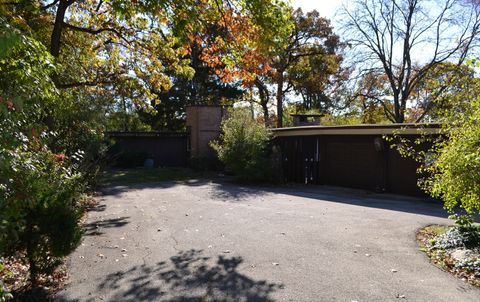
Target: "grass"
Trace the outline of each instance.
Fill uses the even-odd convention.
[[[449,226],[441,225],[430,225],[423,229],[422,231],[433,235],[433,236],[437,236],[442,234],[446,232],[450,227]]]
[[[167,181],[184,181],[196,178],[205,177],[207,173],[205,172],[199,172],[186,168],[153,168],[149,169],[143,168],[139,168],[135,169],[113,169],[104,171],[100,182],[101,186],[106,186],[125,185],[139,183],[143,183]]]
[[[449,227],[444,225],[430,225],[417,231],[416,237],[418,242],[420,246],[420,250],[428,254],[428,246],[431,245],[433,239],[438,236],[444,233],[448,230]]]

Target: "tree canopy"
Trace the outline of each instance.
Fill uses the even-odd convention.
[[[445,207],[449,212],[457,212],[459,207],[463,209],[469,214],[480,213],[480,149],[478,145],[480,138],[480,79],[472,77],[472,67],[480,65],[474,60],[469,60],[468,64],[462,67],[463,73],[456,73],[454,77],[446,73],[445,77],[449,82],[448,88],[443,90],[441,95],[437,100],[443,107],[447,98],[449,107],[444,107],[436,112],[436,117],[443,122],[443,131],[444,139],[437,142],[427,155],[425,169],[423,170],[428,176],[422,184],[423,190],[435,197],[440,198],[444,201]],[[430,84],[445,88],[445,82],[438,81]]]
[[[253,83],[258,91],[265,121],[268,125],[268,103],[270,99],[270,95],[275,94],[277,122],[277,127],[283,127],[283,109],[285,101],[285,95],[290,92],[294,92],[302,98],[304,106],[308,109],[315,108],[321,111],[329,110],[332,106],[331,93],[336,85],[345,77],[341,64],[343,59],[341,52],[343,45],[338,36],[334,32],[329,20],[323,17],[316,11],[304,13],[301,9],[284,12],[290,15],[293,22],[293,30],[281,40],[269,52],[262,54],[267,58],[266,62],[270,67],[266,73],[259,73]],[[275,92],[270,93],[268,86],[273,84]]]

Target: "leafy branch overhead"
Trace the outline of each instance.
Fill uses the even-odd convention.
[[[192,39],[197,41],[205,48],[204,57],[209,63],[219,65],[218,73],[226,82],[234,77],[247,77],[258,68],[267,68],[254,66],[257,58],[256,51],[261,48],[266,48],[281,31],[271,28],[285,28],[271,24],[280,15],[274,11],[282,2],[264,0],[248,2],[238,1],[104,1],[90,0],[84,1],[66,0],[33,2],[25,1],[12,2],[2,5],[2,11],[18,25],[29,31],[33,31],[36,38],[43,43],[62,66],[53,76],[56,86],[61,89],[87,86],[98,87],[113,91],[119,86],[130,86],[128,97],[137,100],[155,99],[155,94],[151,91],[167,91],[172,86],[171,77],[166,74],[172,72],[179,76],[191,78],[194,71],[189,65],[189,61],[185,56],[190,50],[187,42]],[[216,26],[228,34],[219,36],[209,41],[201,40],[201,32],[212,26]]]

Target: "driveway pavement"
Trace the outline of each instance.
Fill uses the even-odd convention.
[[[192,181],[186,184],[170,182],[111,188],[99,197],[100,203],[90,214],[83,243],[70,258],[70,284],[58,296],[58,301],[348,301],[480,301],[480,291],[433,266],[419,249],[415,240],[415,230],[426,225],[450,223],[440,205],[436,202],[405,197],[338,188],[296,186],[279,188],[263,187],[243,187],[220,182]]]

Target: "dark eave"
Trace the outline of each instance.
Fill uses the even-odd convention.
[[[353,125],[331,126],[305,126],[281,128],[270,129],[276,137],[294,136],[326,135],[390,135],[394,134],[413,135],[424,135],[439,134],[441,130],[441,124],[435,123],[407,123],[403,124],[365,124]]]

